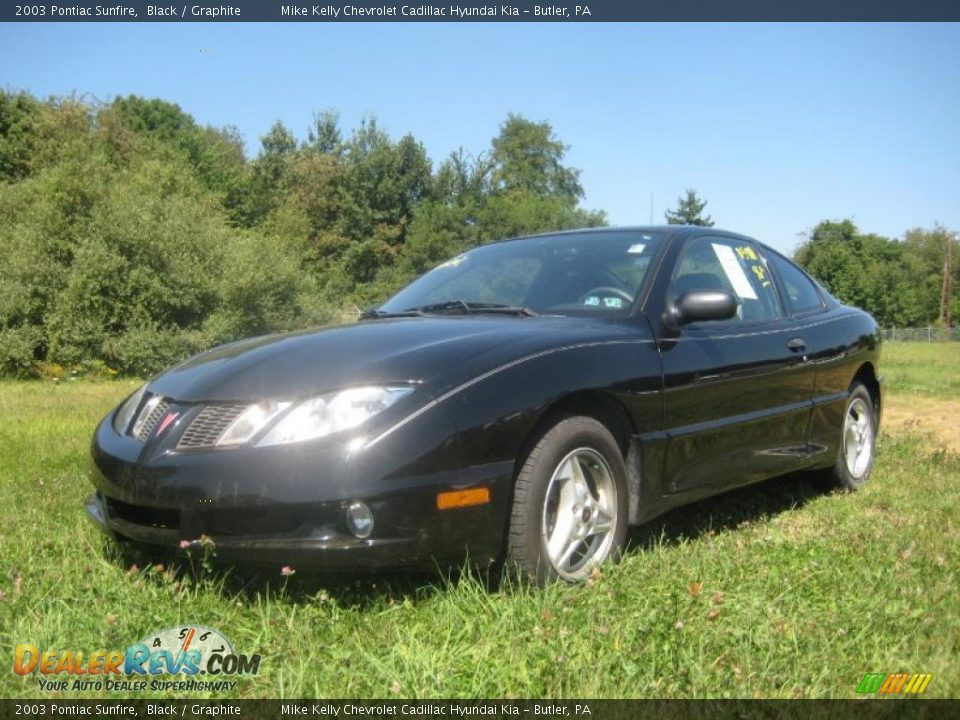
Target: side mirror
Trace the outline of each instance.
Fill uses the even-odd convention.
[[[664,319],[667,325],[675,329],[692,322],[723,320],[730,319],[736,315],[738,304],[737,299],[730,292],[719,290],[694,290],[682,294],[667,312]]]

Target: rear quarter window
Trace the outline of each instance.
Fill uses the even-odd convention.
[[[789,310],[793,315],[817,310],[823,307],[823,301],[815,284],[794,264],[776,253],[768,250],[766,254],[774,268],[780,280],[785,300]]]

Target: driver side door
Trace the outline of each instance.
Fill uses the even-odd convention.
[[[706,234],[687,238],[675,262],[667,291],[666,304],[690,290],[726,290],[738,298],[737,316],[729,320],[693,322],[672,333],[664,328],[658,341],[664,374],[664,411],[667,440],[664,490],[668,493],[710,494],[732,486],[750,483],[788,471],[805,453],[806,431],[811,405],[809,378],[802,368],[805,361],[802,348],[798,346],[796,324],[786,317],[772,276],[757,245],[743,238]]]

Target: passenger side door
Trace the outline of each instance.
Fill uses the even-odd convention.
[[[801,338],[796,337],[795,323],[786,317],[774,280],[757,246],[744,238],[705,234],[687,238],[675,260],[664,300],[665,307],[689,290],[728,290],[738,299],[737,316],[729,320],[690,323],[671,333],[665,326],[658,341],[664,373],[664,410],[667,441],[664,463],[665,492],[709,495],[724,488],[760,480],[792,469],[805,454],[806,431],[811,405],[809,378],[803,369],[805,361]]]

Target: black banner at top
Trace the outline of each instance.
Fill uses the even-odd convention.
[[[505,3],[449,0],[445,2],[372,0],[321,0],[317,3],[280,0],[216,0],[162,2],[138,0],[103,0],[102,4],[73,0],[7,2],[0,3],[0,21],[27,22],[457,22],[609,22],[666,21],[960,21],[960,3],[955,0],[579,0],[573,3],[562,0],[531,2],[527,0]]]

